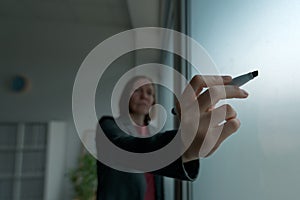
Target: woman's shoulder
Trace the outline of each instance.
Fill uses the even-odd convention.
[[[102,116],[99,120],[99,122],[98,122],[101,128],[107,130],[109,130],[114,129],[118,127],[115,120],[112,116]]]
[[[103,116],[99,119],[98,123],[99,122],[100,124],[104,122],[114,121],[114,118],[111,116]]]
[[[130,121],[131,120],[129,120],[125,118],[120,116],[116,118],[115,118],[112,116],[103,116],[99,119],[99,123],[101,127],[106,126],[111,126],[126,127],[130,125],[132,125]]]

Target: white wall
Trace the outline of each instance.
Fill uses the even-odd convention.
[[[0,57],[0,121],[48,121],[52,120],[63,121],[67,123],[67,128],[65,150],[65,155],[61,155],[65,162],[65,172],[77,165],[77,159],[80,148],[80,141],[76,132],[72,116],[72,88],[76,73],[85,57],[92,49],[102,41],[107,38],[128,28],[126,27],[108,26],[100,28],[93,26],[67,23],[38,21],[13,20],[1,19],[0,44],[1,44]],[[22,94],[15,94],[9,91],[7,84],[11,77],[17,74],[25,74],[31,81],[32,87],[29,92]],[[66,173],[61,176],[65,176],[62,191],[62,195],[61,199],[72,199],[72,190]],[[132,62],[132,58],[128,57],[115,63],[115,67],[129,68]],[[106,83],[109,84],[113,74],[109,73],[105,79]],[[98,109],[108,109],[100,104]],[[121,62],[123,66],[119,66]]]
[[[208,1],[192,0],[192,36],[205,47],[217,65],[220,73],[225,74],[238,75],[255,69],[259,69],[259,77],[243,87],[251,94],[247,100],[228,100],[238,112],[238,116],[241,121],[241,127],[238,132],[222,145],[220,149],[211,157],[201,161],[201,171],[199,179],[194,185],[195,199],[212,200],[254,200],[268,200],[299,199],[300,161],[300,138],[298,125],[300,108],[298,104],[300,95],[299,85],[300,43],[300,2],[296,0],[285,1],[275,0],[249,0],[241,1],[237,0],[221,1],[212,0]]]

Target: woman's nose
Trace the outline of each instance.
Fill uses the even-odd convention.
[[[149,98],[148,97],[147,92],[146,91],[142,91],[141,93],[141,97],[145,99]]]

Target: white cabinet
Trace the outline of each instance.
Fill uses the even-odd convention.
[[[62,185],[64,173],[65,139],[65,124],[61,122],[53,122],[45,123],[41,122],[19,123],[5,123],[1,122],[0,125],[0,200],[42,200],[53,200],[60,199]]]

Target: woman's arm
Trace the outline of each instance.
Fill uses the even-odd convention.
[[[163,147],[169,143],[175,136],[177,131],[167,131],[163,133],[159,133],[151,137],[147,138],[139,138],[129,135],[121,130],[118,126],[115,121],[112,117],[105,116],[100,119],[99,123],[103,131],[97,131],[97,135],[104,133],[110,139],[112,143],[121,148],[128,151],[138,153],[145,153],[154,151],[159,149]],[[183,180],[187,180],[191,181],[195,180],[198,174],[199,168],[199,160],[194,160],[190,162],[184,163],[183,164],[181,156],[179,158],[167,166],[161,169],[151,172],[155,174],[175,178]],[[97,146],[98,151],[100,148],[100,146]],[[97,145],[101,144],[97,142]]]

